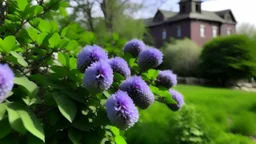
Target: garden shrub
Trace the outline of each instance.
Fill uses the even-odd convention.
[[[196,76],[197,74],[197,66],[199,62],[199,57],[201,53],[201,48],[195,43],[192,40],[186,39],[182,40],[176,40],[169,44],[166,44],[164,48],[162,50],[164,54],[164,58],[163,67],[166,68],[171,69],[176,73],[181,76]]]
[[[176,140],[177,143],[182,144],[206,144],[208,141],[204,128],[202,124],[203,120],[193,105],[187,105],[183,107],[184,108],[180,111],[180,115],[177,116],[174,123],[176,123],[175,124],[171,130],[171,132],[174,136]]]
[[[129,52],[121,53],[118,58],[108,54],[106,50],[108,50],[94,44],[94,34],[89,32],[83,31],[77,24],[71,24],[63,28],[59,27],[58,22],[51,17],[51,13],[57,13],[65,8],[69,4],[60,0],[53,0],[45,2],[39,0],[37,5],[33,5],[31,0],[9,0],[4,2],[8,9],[4,9],[6,14],[0,28],[0,56],[1,60],[0,69],[0,123],[1,127],[0,136],[0,143],[34,143],[38,144],[43,143],[84,143],[88,144],[93,143],[109,143],[126,144],[125,140],[120,134],[120,130],[126,130],[130,128],[139,121],[139,109],[146,109],[150,107],[154,101],[158,101],[168,105],[177,105],[175,110],[180,109],[183,103],[182,95],[176,96],[172,96],[169,90],[177,80],[173,78],[174,73],[169,73],[163,77],[168,79],[167,84],[159,79],[156,86],[156,80],[161,72],[155,68],[161,64],[163,57],[162,53],[158,50],[154,48],[146,49],[146,46],[142,47],[140,52],[134,58],[132,55],[138,48],[136,41],[131,45],[125,45],[125,49]]]
[[[249,78],[255,75],[256,69],[256,50],[252,40],[248,36],[244,35],[231,35],[233,36],[219,37],[215,38],[204,45],[201,57],[202,62],[200,66],[202,74],[207,78],[216,79],[221,79],[223,83],[227,80],[234,79],[234,80],[244,78]]]

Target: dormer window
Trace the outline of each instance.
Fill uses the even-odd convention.
[[[186,9],[185,5],[182,5],[181,7],[181,11],[183,14],[186,10]]]
[[[196,4],[196,12],[200,13],[201,11],[200,4]]]

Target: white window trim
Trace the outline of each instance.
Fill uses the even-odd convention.
[[[162,38],[164,41],[167,37],[167,31],[164,29],[163,29],[162,34]]]
[[[177,35],[177,37],[181,37],[182,35],[182,33],[181,26],[177,26],[177,31],[176,29]]]
[[[202,38],[206,37],[205,25],[200,25],[200,37],[204,37]],[[203,29],[203,31],[204,29],[203,34],[201,30]]]
[[[229,35],[233,34],[232,33],[232,29],[231,28],[227,28],[226,34]]]
[[[212,37],[217,37],[218,35],[218,27],[216,26],[212,26]],[[214,32],[214,31],[216,31],[216,36]]]

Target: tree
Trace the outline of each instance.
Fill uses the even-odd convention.
[[[256,35],[256,26],[254,24],[246,23],[242,23],[238,25],[237,28],[237,33],[241,34],[245,34],[251,37]]]
[[[73,10],[73,17],[75,17],[77,22],[78,22],[82,25],[88,30],[94,32],[99,32],[98,35],[109,34],[107,35],[112,35],[113,33],[117,33],[123,35],[123,37],[126,37],[131,38],[129,34],[127,29],[131,30],[132,29],[134,33],[135,37],[142,38],[142,36],[145,31],[145,29],[144,22],[133,18],[131,13],[133,13],[137,11],[141,6],[141,4],[132,3],[127,0],[71,0],[73,1],[71,2],[76,4],[72,4]],[[127,30],[126,32],[123,30]],[[124,34],[121,33],[126,33]]]
[[[220,37],[216,38],[204,45],[201,57],[202,62],[200,66],[202,74],[208,78],[214,79],[218,79],[222,80],[223,84],[228,80],[235,80],[243,78],[249,78],[255,76],[256,68],[256,51],[254,43],[251,38],[245,35],[232,35],[234,36]]]
[[[182,76],[194,76],[198,74],[196,72],[199,61],[199,57],[201,53],[202,49],[195,43],[192,40],[186,39],[183,40],[175,40],[170,43],[166,44],[167,45],[163,48],[164,58],[163,67],[166,68],[171,69],[176,73]]]

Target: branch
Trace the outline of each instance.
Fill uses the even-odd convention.
[[[25,20],[22,21],[22,22],[18,27],[14,33],[15,36],[19,31],[25,24],[31,20],[33,20],[35,18],[40,17],[47,13],[47,12],[51,10],[52,7],[56,6],[56,4],[59,4],[57,3],[63,0],[58,0],[60,1],[57,1],[53,4],[51,5],[47,8],[45,8],[44,12],[35,16],[31,18],[29,18]],[[42,2],[44,0],[40,1]]]

